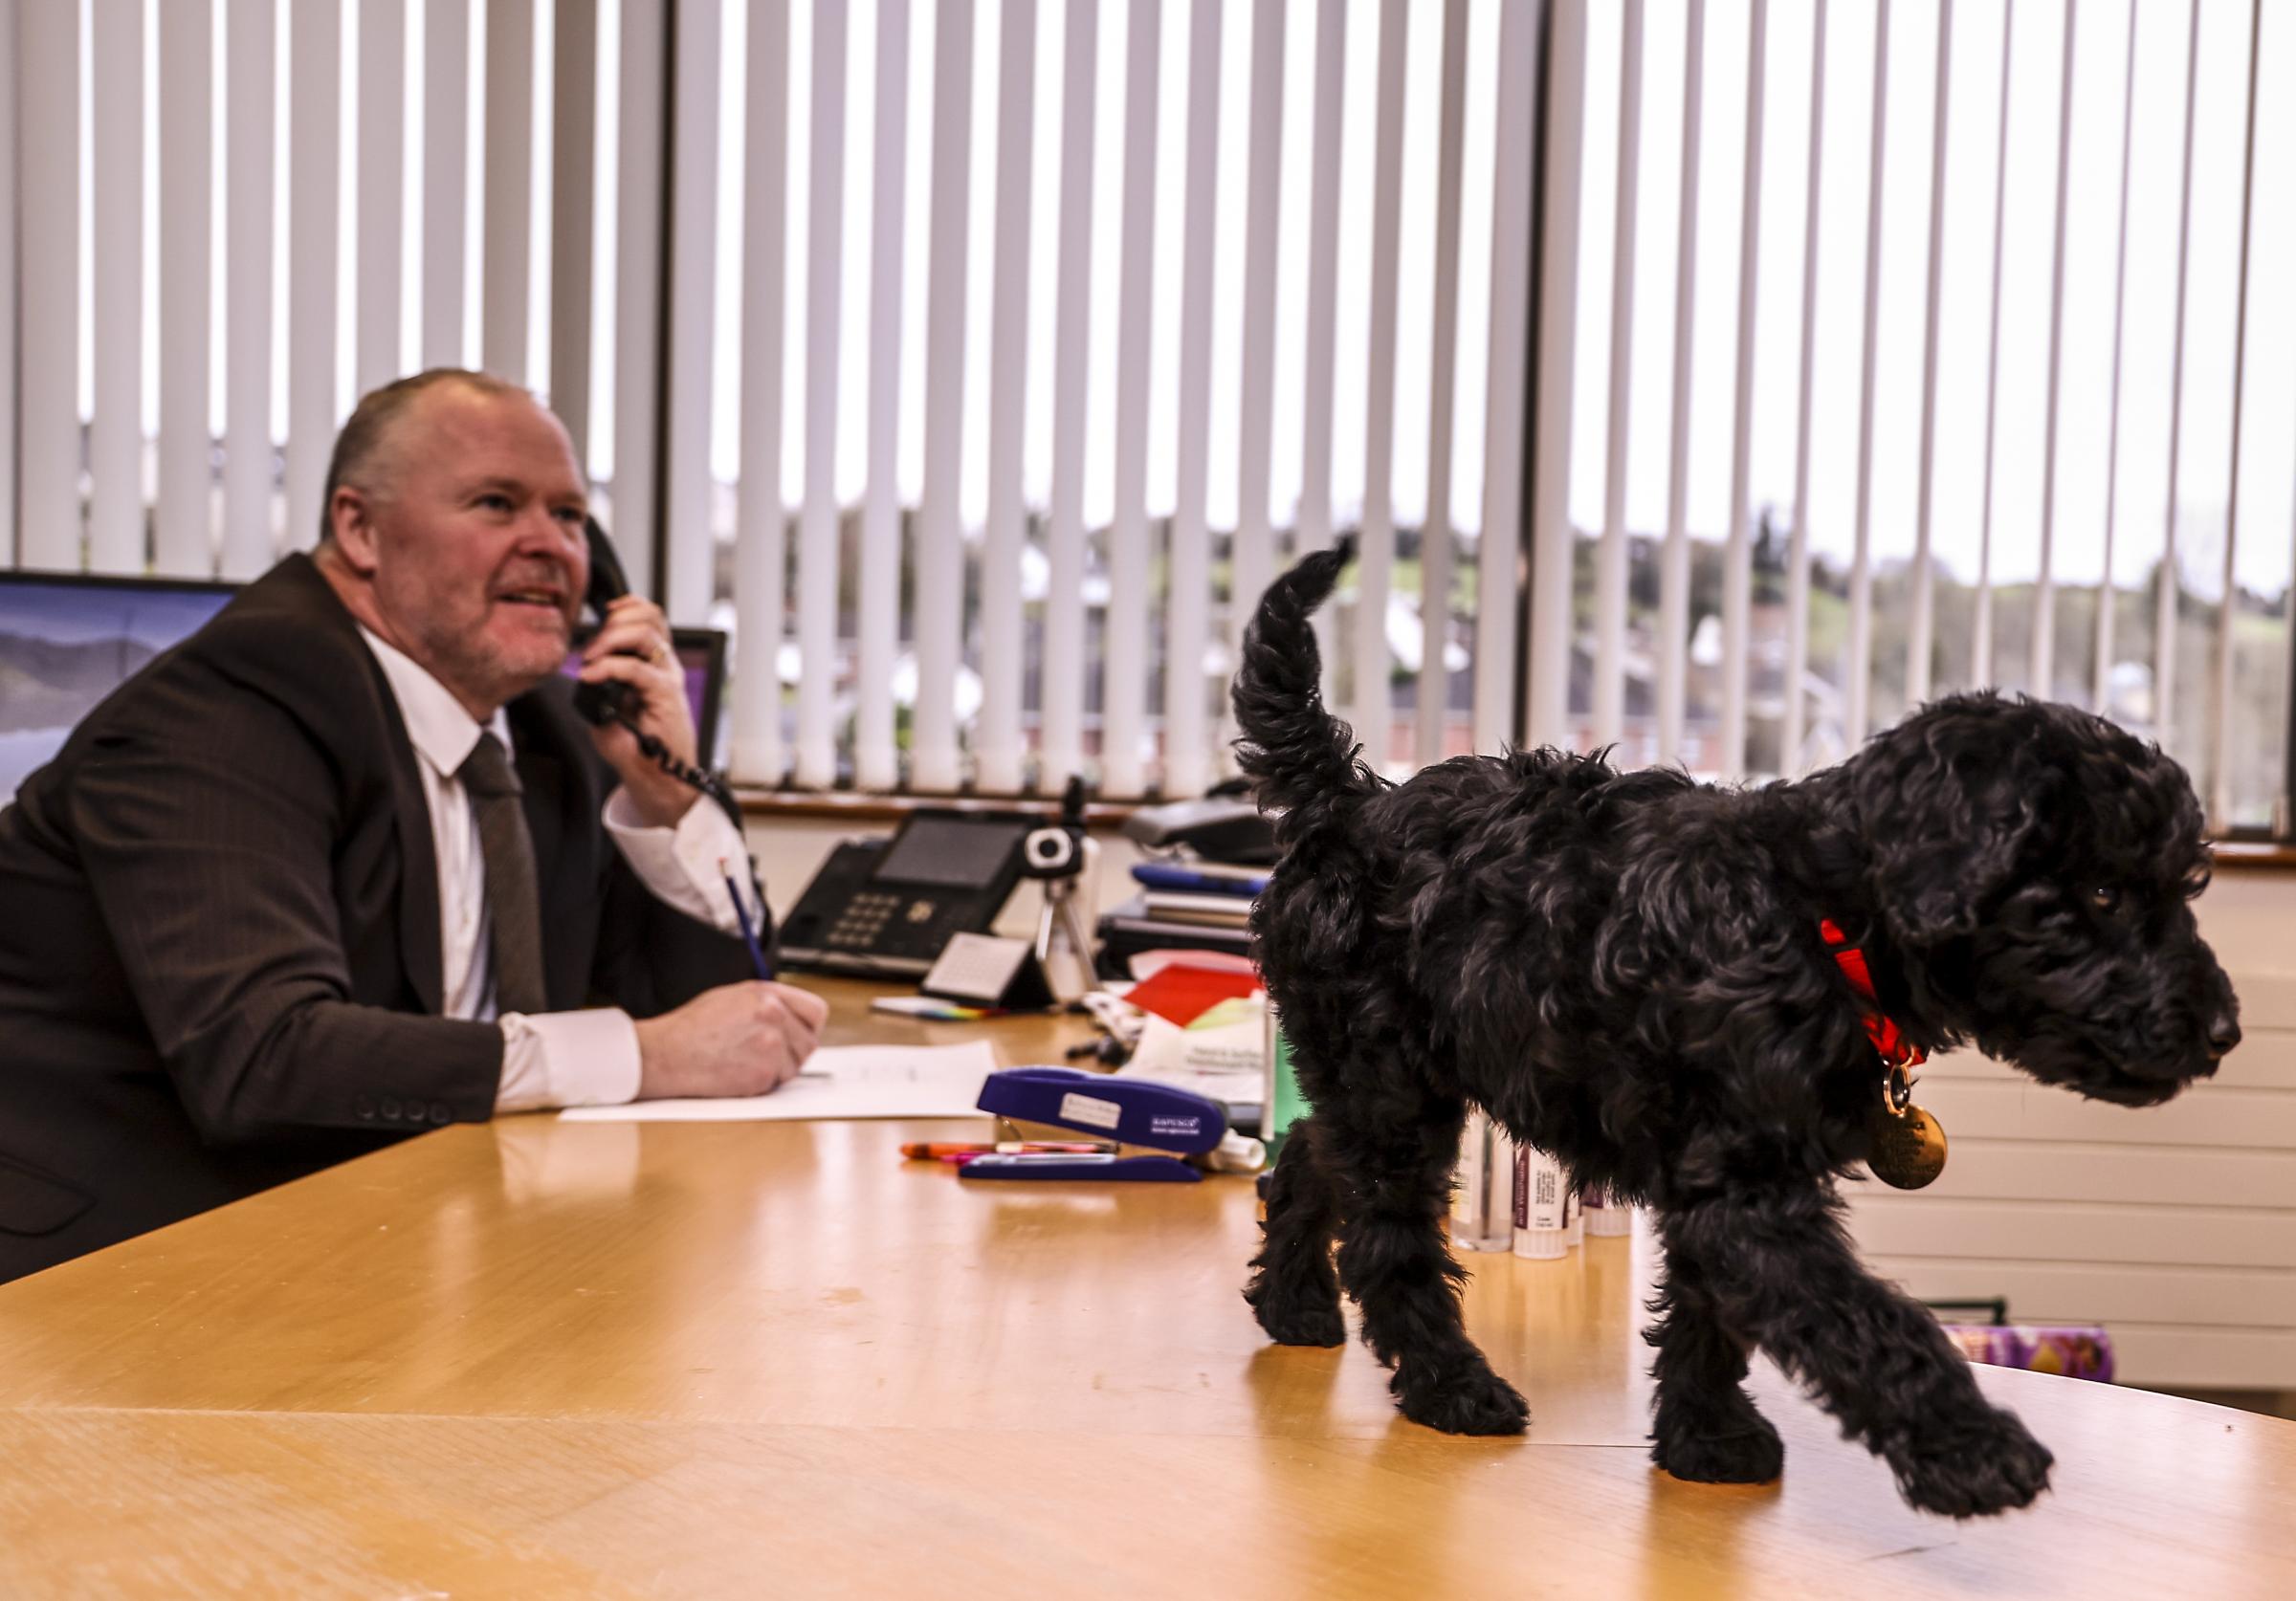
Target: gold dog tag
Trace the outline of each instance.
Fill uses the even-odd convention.
[[[1926,1187],[1940,1174],[1947,1158],[1947,1138],[1936,1119],[1920,1107],[1908,1105],[1902,1111],[1886,1106],[1875,1112],[1869,1122],[1869,1171],[1884,1182],[1903,1191]]]

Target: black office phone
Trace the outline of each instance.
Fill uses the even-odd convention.
[[[919,808],[889,838],[842,841],[781,922],[777,944],[778,962],[786,968],[867,976],[921,977],[954,933],[988,932],[1021,876],[1024,839],[1044,821],[1033,814]]]

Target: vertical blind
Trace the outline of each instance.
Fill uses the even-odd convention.
[[[1325,625],[1332,692],[1380,763],[1401,769],[1512,735],[1540,8],[1480,0],[1111,1],[828,0],[61,0],[9,8],[11,226],[19,226],[11,554],[24,567],[245,578],[314,537],[327,450],[357,393],[427,363],[476,364],[543,390],[576,437],[617,537],[675,618],[733,632],[735,773],[754,782],[1049,791],[1085,770],[1111,795],[1196,793],[1230,771],[1223,691],[1250,603],[1292,556],[1356,533],[1364,559]],[[1481,529],[1501,528],[1500,561],[1480,561]]]
[[[2296,15],[2252,0],[1557,0],[1548,124],[1529,730],[1533,737],[1731,776],[1793,775],[1832,759],[1933,693],[1989,685],[2089,706],[2163,743],[2193,769],[2219,824],[2263,824],[2284,802],[2291,550],[2296,547],[2296,310],[2263,289],[2296,269]]]
[[[1928,694],[1990,683],[2088,704],[2164,742],[2199,775],[2219,822],[2265,822],[2282,788],[2296,485],[2296,301],[2252,292],[2296,271],[2296,19],[2253,0],[54,0],[0,12],[3,350],[0,550],[27,568],[247,577],[314,535],[326,450],[357,391],[425,363],[477,363],[543,390],[572,430],[630,567],[678,619],[732,631],[735,775],[752,782],[1048,792],[1080,770],[1111,796],[1193,793],[1229,772],[1223,690],[1251,600],[1293,556],[1353,533],[1362,559],[1322,626],[1329,695],[1391,772],[1523,736],[1731,777],[1799,772],[1834,757]]]

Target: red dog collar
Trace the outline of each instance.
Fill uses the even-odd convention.
[[[1915,1065],[1926,1062],[1926,1052],[1907,1040],[1897,1024],[1878,1009],[1876,993],[1863,950],[1848,943],[1843,931],[1829,919],[1821,922],[1821,934],[1848,984],[1868,1006],[1861,1019],[1870,1040],[1885,1064],[1893,1068]]]

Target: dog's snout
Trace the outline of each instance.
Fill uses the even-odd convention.
[[[2209,1030],[2209,1044],[2212,1055],[2219,1060],[2229,1054],[2241,1042],[2242,1035],[2236,1017],[2228,1011],[2219,1011],[2213,1019]]]

